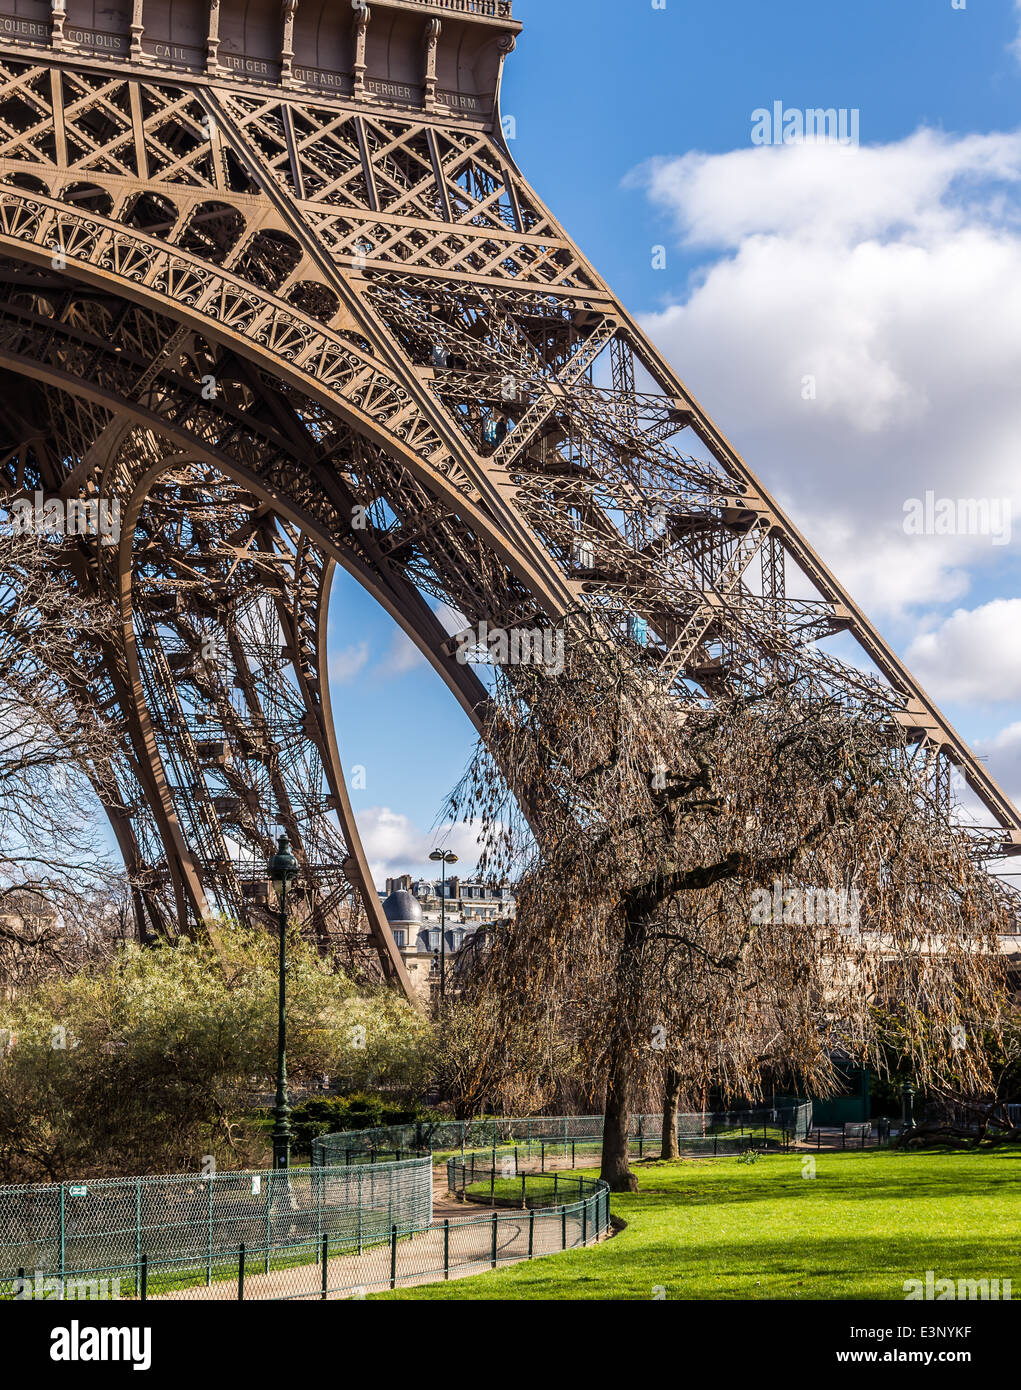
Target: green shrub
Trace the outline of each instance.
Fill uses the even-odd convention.
[[[144,950],[130,946],[110,961],[67,977],[51,977],[19,992],[14,1003],[0,1003],[0,1183],[111,1175],[263,1166],[268,1160],[267,1128],[253,1117],[254,1094],[273,1090],[276,1064],[277,944],[268,936],[239,929],[223,931],[218,947],[205,940]],[[360,991],[296,934],[289,945],[287,1053],[292,1085],[312,1084],[324,1074],[345,1077],[352,1092],[379,1089],[404,1106],[424,1088],[430,1065],[431,1025],[391,991]]]
[[[332,1133],[411,1124],[434,1117],[430,1111],[376,1094],[361,1091],[342,1096],[309,1099],[294,1108],[291,1119],[296,1149],[302,1151],[309,1150],[313,1139]]]

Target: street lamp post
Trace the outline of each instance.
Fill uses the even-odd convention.
[[[447,864],[457,863],[458,856],[452,852],[436,849],[429,855],[430,861],[441,862],[441,932],[440,955],[440,998],[442,1003],[445,997],[445,869]]]
[[[291,1138],[286,1062],[287,889],[299,872],[299,865],[291,853],[287,834],[279,837],[277,853],[269,860],[269,878],[278,896],[280,907],[279,942],[277,1084],[272,1137],[274,1170],[289,1169]]]
[[[914,1109],[914,1103],[916,1090],[911,1080],[902,1084],[901,1092],[902,1100],[902,1132],[915,1128]]]

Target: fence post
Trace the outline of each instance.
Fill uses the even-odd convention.
[[[394,1223],[391,1228],[391,1269],[390,1286],[392,1290],[396,1287],[397,1242],[397,1227]]]
[[[207,1287],[211,1286],[212,1257],[213,1241],[212,1230],[214,1174],[210,1173],[207,1178],[207,1276],[206,1281]]]
[[[148,1291],[148,1258],[147,1253],[142,1253],[139,1258],[140,1301],[144,1302],[147,1301]]]
[[[531,1260],[534,1255],[534,1236],[535,1212],[533,1208],[529,1215],[528,1259]]]
[[[141,1260],[141,1177],[136,1180],[136,1264]]]
[[[59,1261],[60,1277],[63,1285],[65,1273],[66,1245],[66,1201],[65,1186],[62,1182],[60,1186],[59,1209]]]
[[[515,1171],[515,1176],[517,1176],[519,1171],[518,1145],[516,1143],[514,1149]]]
[[[556,1204],[556,1200],[558,1195],[558,1174],[554,1171],[554,1183],[553,1188],[554,1204]]]
[[[322,1299],[325,1301],[327,1297],[328,1279],[328,1237],[324,1234],[321,1238],[322,1283]]]
[[[541,1143],[541,1171],[545,1173],[545,1139]]]
[[[270,1171],[265,1177],[265,1273],[269,1274],[269,1245],[272,1239],[272,1200],[274,1200],[274,1176]]]
[[[521,1200],[522,1210],[527,1209],[526,1190],[526,1176],[521,1174]]]
[[[444,1279],[448,1281],[450,1268],[449,1257],[449,1247],[450,1225],[449,1217],[444,1222]]]
[[[582,1245],[586,1246],[588,1242],[588,1202],[586,1198],[582,1205]]]
[[[561,1209],[562,1243],[562,1249],[566,1251],[567,1245],[567,1209],[565,1204]]]
[[[238,1301],[244,1301],[245,1261],[245,1246],[243,1242],[239,1247],[238,1257],[239,1261],[238,1286]]]
[[[318,1169],[313,1173],[313,1178],[316,1182],[317,1190],[317,1202],[318,1232],[321,1239],[324,1233],[324,1187],[326,1174],[324,1169]]]
[[[571,1145],[571,1150],[572,1168],[576,1167],[576,1141],[572,1138]]]
[[[491,1200],[491,1205],[495,1205],[495,1152],[494,1150],[493,1161],[493,1165],[491,1169],[491,1190],[490,1194]]]
[[[492,1219],[492,1236],[491,1259],[492,1268],[496,1270],[497,1264],[498,1221],[498,1215],[494,1211]]]

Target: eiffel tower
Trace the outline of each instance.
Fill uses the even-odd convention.
[[[976,835],[989,858],[1021,852],[1021,820],[1008,798],[629,315],[520,174],[503,135],[499,102],[502,68],[522,29],[506,0],[59,0],[0,0],[0,495],[119,503],[120,543],[77,536],[61,563],[64,581],[106,598],[119,616],[118,636],[82,653],[92,701],[116,731],[121,752],[93,776],[129,872],[140,932],[176,936],[215,916],[250,922],[265,911],[263,874],[277,814],[301,860],[311,929],[342,950],[355,970],[411,988],[372,883],[349,800],[329,703],[324,623],[337,565],[360,581],[416,644],[480,729],[488,690],[457,654],[435,611],[441,604],[489,627],[551,626],[582,605],[643,656],[676,698],[705,702],[793,662],[853,702],[869,701],[950,803],[955,769],[989,813]],[[858,642],[859,660],[843,661],[824,644],[840,632]]]

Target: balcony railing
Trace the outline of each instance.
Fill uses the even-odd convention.
[[[410,3],[427,4],[468,14],[491,18],[512,18],[512,0],[409,0]]]

